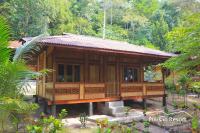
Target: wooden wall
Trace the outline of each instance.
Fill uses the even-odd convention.
[[[38,71],[39,71],[45,68],[49,69],[51,71],[47,75],[40,78],[37,83],[37,95],[44,97],[52,101],[55,100],[65,100],[88,99],[101,98],[120,97],[121,95],[123,81],[124,67],[130,66],[136,68],[138,73],[138,79],[137,83],[142,83],[144,80],[144,73],[143,68],[145,63],[142,57],[137,56],[123,55],[97,52],[93,51],[79,50],[63,48],[53,47],[46,47],[40,54],[38,57]],[[58,64],[71,65],[80,65],[80,82],[58,82],[57,78],[58,72],[57,70]],[[143,93],[140,85],[132,85],[136,90],[141,90],[136,93],[141,96]],[[131,85],[125,85],[124,86],[126,91]],[[64,92],[70,92],[70,95],[63,95]],[[62,89],[66,88],[67,86],[69,90],[55,90],[58,89]],[[123,93],[123,95],[129,96],[130,92],[128,93]],[[81,88],[85,89],[84,92]],[[89,90],[96,90],[97,91],[91,91]],[[133,94],[136,95],[134,90]],[[73,91],[77,89],[79,91]]]

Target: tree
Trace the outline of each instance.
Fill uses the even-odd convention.
[[[2,17],[0,17],[0,49],[1,53],[0,68],[0,83],[1,81],[0,88],[0,96],[3,97],[20,98],[22,95],[23,89],[27,82],[26,81],[34,77],[35,76],[39,76],[40,74],[41,73],[34,72],[29,70],[24,59],[30,58],[30,53],[34,53],[34,51],[39,51],[39,46],[35,45],[35,41],[39,39],[37,36],[33,41],[27,43],[17,49],[13,59],[11,60],[11,55],[8,46],[9,33],[7,24],[6,20]],[[28,55],[26,54],[29,53]]]
[[[49,15],[48,32],[52,35],[58,35],[63,33],[64,32],[74,32],[74,29],[75,25],[73,15],[70,9],[72,2],[68,0],[48,0],[48,11],[50,11]]]
[[[163,11],[159,11],[155,13],[151,18],[151,23],[150,28],[151,26],[151,32],[150,30],[151,36],[150,35],[149,39],[151,42],[153,44],[158,47],[162,50],[164,50],[166,48],[167,42],[165,38],[165,34],[168,33],[169,29],[167,22],[164,19],[164,13]]]
[[[181,54],[178,56],[176,56],[168,60],[164,65],[170,69],[172,69],[178,71],[182,71],[189,74],[193,74],[197,72],[197,69],[195,69],[199,66],[200,62],[200,52],[199,54],[200,46],[200,39],[199,37],[200,33],[199,29],[200,25],[199,18],[200,20],[200,13],[196,13],[186,18],[184,25],[180,26],[176,28],[172,31],[167,34],[167,39],[169,40],[170,44],[171,51],[178,52]]]
[[[49,16],[52,12],[49,9],[48,5],[45,4],[48,3],[47,0],[11,0],[7,3],[9,7],[9,14],[5,17],[7,17],[8,21],[12,28],[13,38],[19,38],[27,36],[36,36],[47,31],[48,27],[49,20]]]

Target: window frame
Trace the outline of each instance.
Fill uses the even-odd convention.
[[[132,65],[124,65],[122,68],[122,73],[121,80],[122,78],[122,83],[139,83],[140,81],[140,71],[139,67]],[[125,76],[125,72],[124,72],[126,67],[127,69],[132,68],[132,70],[136,69],[137,71],[137,81],[133,81],[135,80],[129,82],[125,81],[124,76]]]
[[[81,77],[82,75],[81,76],[82,72],[82,65],[77,63],[57,63],[56,66],[56,82],[59,83],[80,83],[82,79]],[[58,71],[59,66],[58,68],[59,65],[64,65],[64,82],[60,82],[59,79],[58,75],[59,77],[59,69]],[[67,66],[70,65],[72,66],[72,81],[66,81],[67,79]],[[80,80],[80,81],[75,82],[75,66],[79,66],[80,78],[79,76]]]

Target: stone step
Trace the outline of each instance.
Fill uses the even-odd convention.
[[[119,113],[123,113],[124,111],[124,106],[119,106],[115,107],[110,107],[111,112],[112,114]]]
[[[121,112],[119,113],[113,113],[112,115],[116,117],[125,117],[126,116],[125,112]]]
[[[109,108],[111,107],[124,106],[124,102],[122,101],[115,101],[113,102],[107,102],[106,101],[105,106]]]

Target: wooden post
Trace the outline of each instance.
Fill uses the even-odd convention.
[[[104,62],[103,55],[100,55],[100,82],[104,82],[104,78],[103,80],[104,76],[103,78],[104,74],[103,72],[104,72],[103,66]]]
[[[38,97],[39,93],[39,88],[40,90],[39,86],[39,82],[40,82],[38,77],[37,76],[36,83],[36,94]],[[37,73],[39,70],[39,59],[40,55],[38,55],[37,60]]]
[[[144,68],[142,64],[140,67],[140,81],[143,82],[144,82]]]
[[[119,58],[121,57],[117,56],[115,57],[117,57],[116,61],[117,59],[116,68],[116,77],[117,83],[116,81],[117,86],[116,84],[117,90],[117,96],[121,96],[120,87],[120,77],[119,73],[120,75],[119,68],[120,70],[119,63]]]
[[[163,106],[167,106],[166,101],[166,94],[165,90],[166,92],[165,81],[165,69],[162,69],[162,81],[164,89],[163,102]]]
[[[103,79],[105,86],[105,96],[106,98],[108,94],[107,93],[107,59],[106,55],[104,55],[103,60],[103,76],[104,74]]]
[[[143,96],[146,96],[147,95],[146,86],[143,82]]]
[[[46,86],[45,88],[46,80],[46,75],[43,75],[43,80],[42,78],[43,82],[42,80],[43,85],[42,83],[43,87],[42,86],[43,89],[42,92],[43,90],[42,94],[44,98],[46,95]],[[44,63],[43,61],[44,65],[43,63],[43,69],[46,69],[46,49],[43,54],[43,59]]]
[[[80,99],[84,99],[84,84],[80,84]]]
[[[84,67],[84,76],[85,74],[84,79],[85,83],[88,82],[89,78],[88,72],[89,68],[88,58],[88,54],[86,53],[85,53],[85,58],[84,56],[85,59],[84,64],[85,62]]]
[[[53,98],[52,99],[54,100],[52,101],[53,103],[51,107],[51,114],[54,116],[56,116],[56,104],[54,104],[55,102],[55,94],[56,90],[55,86],[56,80],[56,67],[55,54],[55,50],[56,50],[54,47],[53,53],[52,57],[53,55],[53,62],[52,60],[53,64],[53,92],[52,96]]]
[[[89,104],[89,116],[92,116],[93,114],[93,103],[91,101]]]

